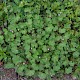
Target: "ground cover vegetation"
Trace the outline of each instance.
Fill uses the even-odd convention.
[[[3,61],[4,63],[5,68],[15,68],[16,72],[20,75],[22,76],[26,76],[30,79],[32,77],[38,77],[44,80],[50,80],[53,75],[67,74],[71,74],[70,73],[75,76],[79,77],[80,69],[80,5],[78,0],[3,0],[2,4],[1,2],[0,5],[0,61]]]

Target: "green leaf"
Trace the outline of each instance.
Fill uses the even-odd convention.
[[[14,68],[14,64],[12,63],[7,62],[9,63],[5,64],[4,63],[4,67],[8,69],[10,68]]]
[[[70,63],[69,62],[68,60],[64,60],[63,63],[64,66],[66,66]]]
[[[34,70],[39,70],[39,69],[38,65],[33,63],[32,65],[31,65]]]
[[[16,47],[12,47],[11,49],[12,53],[16,54],[20,53],[19,52]]]
[[[64,20],[63,19],[63,17],[59,16],[58,19],[60,21]]]
[[[8,33],[7,29],[3,29],[5,35],[8,35]]]
[[[28,52],[30,49],[30,45],[29,45],[25,43],[24,46],[25,51]]]
[[[63,29],[59,28],[59,33],[65,33],[66,31],[66,29],[64,27]]]
[[[0,43],[2,44],[4,41],[4,37],[0,35]]]
[[[24,75],[25,66],[24,65],[20,65],[17,69],[16,67],[16,72],[22,76]]]
[[[74,62],[70,61],[69,60],[69,65],[72,66],[74,66]]]
[[[47,46],[45,45],[43,45],[42,49],[45,53],[47,50]]]
[[[72,72],[72,67],[67,67],[69,68],[65,68],[65,72],[68,74]]]
[[[52,18],[52,22],[54,23],[51,24],[57,24],[58,22],[57,21],[57,17],[53,16],[55,18]],[[58,26],[54,27],[57,28],[58,28]]]
[[[73,57],[76,58],[78,58],[80,54],[77,50],[76,52],[73,53]]]
[[[19,0],[14,0],[14,2],[18,4],[19,2]]]
[[[27,76],[33,76],[35,72],[35,70],[27,70],[26,73]]]
[[[6,62],[7,56],[6,58],[6,53],[3,51],[2,50],[4,49],[0,48],[0,60],[3,60],[3,58]]]
[[[58,62],[59,56],[57,55],[52,55],[52,61],[57,62]]]
[[[14,55],[12,59],[14,64],[17,65],[20,63],[26,61],[24,59],[19,56],[15,55]]]
[[[57,31],[58,30],[58,26],[55,26],[53,29],[53,31]]]
[[[25,7],[24,12],[31,12],[31,8],[26,8]]]
[[[47,25],[49,26],[45,28],[46,32],[51,32],[53,30],[53,26],[50,24],[51,25]]]
[[[49,45],[54,46],[55,44],[54,40],[50,40],[48,43]]]
[[[50,70],[50,74],[51,76],[55,75],[55,70],[53,69]]]
[[[54,67],[53,65],[54,72],[55,71],[59,71],[60,70],[60,66],[58,65]]]
[[[40,79],[45,79],[47,75],[45,73],[39,72],[39,75],[38,75]]]
[[[64,39],[69,39],[70,37],[70,33],[68,32],[67,31],[64,35]]]

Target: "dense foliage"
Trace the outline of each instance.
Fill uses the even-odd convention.
[[[68,74],[73,73],[71,74],[75,75],[79,74],[80,70],[80,5],[78,2],[78,0],[63,0],[65,1],[59,0],[4,0],[4,2],[2,3],[0,3],[0,60],[4,61],[5,65],[3,65],[7,68],[15,68],[16,72],[23,76],[27,76],[28,78],[33,77],[39,77],[44,80],[46,80],[44,79],[50,80],[53,75],[58,74]]]

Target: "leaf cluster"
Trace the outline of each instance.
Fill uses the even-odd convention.
[[[27,76],[28,78],[35,77],[39,77],[44,80],[51,80],[51,78],[53,75],[60,74],[69,74],[71,73],[75,75],[76,73],[80,72],[80,5],[79,5],[77,0],[63,0],[65,1],[59,0],[7,0],[5,3],[3,10],[0,11],[0,18],[3,14],[4,11],[6,18],[4,24],[7,24],[4,26],[3,24],[3,27],[0,27],[0,51],[1,49],[0,56],[0,60],[2,60],[7,64],[3,65],[7,68],[15,68],[16,72],[23,76]],[[0,25],[2,25],[2,23],[1,21]]]

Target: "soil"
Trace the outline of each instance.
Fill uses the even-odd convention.
[[[0,62],[0,80],[42,80],[38,78],[30,79],[28,79],[24,77],[22,77],[15,72],[15,69],[5,69],[2,62]],[[52,80],[79,80],[75,78],[74,78],[70,75],[64,75],[64,76],[60,78],[56,78],[56,76],[54,76],[53,75]]]

